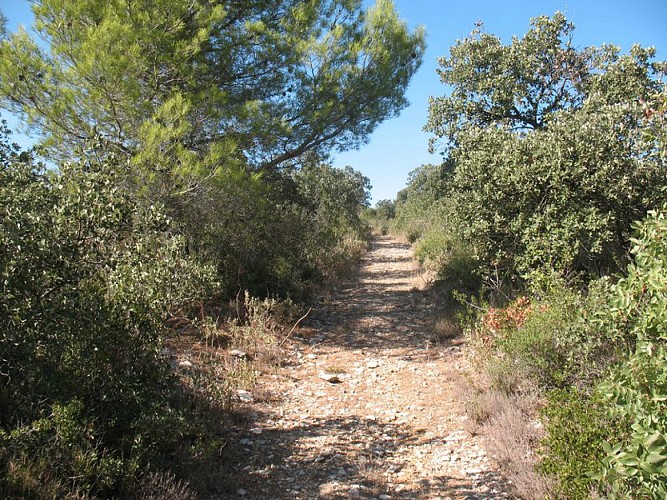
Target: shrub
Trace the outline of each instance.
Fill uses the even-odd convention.
[[[27,156],[5,154],[0,169],[0,372],[0,426],[2,441],[0,492],[21,491],[37,478],[65,482],[53,496],[75,491],[116,495],[132,481],[132,475],[173,443],[182,427],[178,411],[170,404],[174,384],[161,353],[167,316],[200,297],[212,281],[212,271],[185,257],[183,239],[171,233],[170,222],[158,206],[138,206],[122,186],[131,173],[113,163],[65,165],[57,172],[33,166]]]
[[[574,27],[562,13],[534,18],[527,33],[505,45],[499,37],[477,29],[451,47],[449,56],[440,59],[439,75],[449,92],[430,98],[427,130],[433,133],[432,147],[443,145],[443,154],[453,166],[453,172],[438,195],[450,207],[447,223],[479,258],[486,274],[496,274],[503,290],[522,288],[524,275],[539,267],[554,269],[567,279],[586,281],[625,269],[633,222],[663,201],[667,175],[660,152],[664,152],[664,62],[654,61],[655,49],[635,46],[625,55],[614,46],[577,50],[573,41]],[[663,99],[654,99],[662,92]]]
[[[650,212],[647,220],[637,226],[638,236],[633,241],[634,262],[629,269],[628,276],[615,286],[606,326],[618,335],[633,340],[634,347],[627,358],[615,368],[609,379],[600,385],[600,390],[615,416],[630,422],[632,431],[628,437],[605,445],[606,454],[600,476],[601,480],[611,485],[612,496],[623,497],[630,495],[634,497],[667,498],[667,232],[667,205],[659,212]]]
[[[487,355],[490,372],[535,384],[542,390],[573,386],[581,388],[590,388],[596,384],[620,355],[624,342],[599,324],[600,311],[604,309],[609,288],[608,280],[603,279],[590,284],[589,291],[575,291],[557,281],[552,281],[548,287],[535,294],[542,299],[532,301],[525,297],[520,298],[503,308],[488,308],[478,321],[473,339],[491,351]]]
[[[240,291],[248,290],[255,298],[276,295],[304,300],[322,284],[327,284],[349,269],[358,256],[357,248],[365,245],[368,230],[358,214],[366,205],[369,187],[367,179],[350,168],[336,169],[325,164],[316,164],[298,170],[251,175],[244,171],[230,170],[209,181],[210,185],[200,196],[189,199],[178,219],[183,220],[189,247],[198,255],[215,265],[226,296],[233,297]]]
[[[478,272],[478,261],[466,248],[463,242],[444,227],[434,226],[425,232],[415,245],[415,254],[421,264],[435,273],[438,280],[446,284],[452,288],[468,294],[473,294],[481,288],[481,278]]]
[[[545,418],[546,437],[542,441],[542,460],[537,469],[558,480],[558,491],[561,496],[572,499],[589,499],[592,490],[598,488],[598,483],[594,478],[604,454],[603,443],[609,440],[616,439],[625,432],[624,426],[617,420],[608,416],[607,408],[601,398],[591,396],[576,389],[556,389],[548,393],[548,401],[542,413]]]

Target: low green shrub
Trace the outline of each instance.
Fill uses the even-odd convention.
[[[488,351],[486,357],[491,373],[512,373],[512,377],[534,385],[543,390],[573,386],[581,388],[589,388],[595,385],[618,358],[625,344],[622,340],[602,326],[599,320],[600,312],[605,307],[609,286],[608,280],[604,279],[590,284],[588,291],[575,291],[556,281],[535,294],[541,299],[520,298],[503,308],[488,308],[477,320],[474,336],[475,341],[483,343]]]
[[[439,281],[445,283],[452,288],[468,294],[473,294],[480,290],[482,283],[478,270],[478,263],[475,257],[465,246],[462,241],[442,227],[433,226],[422,235],[415,245],[415,254],[420,263],[435,273]]]
[[[592,491],[597,490],[600,486],[594,476],[599,470],[601,461],[605,454],[603,445],[606,441],[618,439],[626,430],[622,422],[608,415],[607,408],[602,399],[575,389],[554,389],[547,394],[547,404],[542,411],[545,423],[546,436],[542,439],[542,460],[538,466],[538,470],[557,479],[557,491],[563,498],[574,499],[588,499]]]
[[[154,464],[175,445],[184,424],[179,410],[173,403],[175,384],[162,353],[166,319],[202,296],[213,282],[213,271],[186,257],[183,238],[175,235],[170,222],[159,206],[140,206],[121,186],[131,173],[113,163],[64,165],[57,173],[33,165],[27,157],[4,151],[0,171],[0,385],[0,428],[3,446],[0,455],[0,496],[10,496],[25,491],[27,496],[65,496],[76,493],[107,496],[120,494],[136,480],[140,465]]]

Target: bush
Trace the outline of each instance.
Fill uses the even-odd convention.
[[[358,256],[356,249],[367,241],[367,227],[361,221],[359,213],[366,205],[368,194],[368,179],[350,168],[340,169],[319,165],[308,165],[300,170],[266,173],[262,176],[231,170],[209,181],[209,186],[199,195],[190,199],[179,215],[188,236],[188,246],[195,253],[215,266],[228,298],[246,290],[255,297],[265,297],[273,294],[304,300],[320,286],[328,284],[349,269]]]
[[[486,357],[491,372],[505,375],[537,387],[542,391],[572,386],[580,388],[592,388],[620,356],[625,343],[601,326],[599,317],[606,304],[609,287],[608,280],[604,279],[592,283],[587,292],[573,290],[549,277],[541,284],[548,287],[534,293],[541,299],[530,300],[526,297],[519,298],[503,308],[488,308],[478,320],[473,339],[490,351]]]
[[[542,442],[542,453],[543,459],[537,469],[558,479],[558,491],[564,498],[575,499],[583,499],[590,498],[591,491],[598,488],[598,483],[594,478],[604,454],[603,443],[610,440],[617,439],[625,432],[625,428],[618,420],[609,417],[606,406],[601,398],[590,396],[576,389],[559,389],[548,392],[548,402],[542,413],[546,420],[546,436]]]
[[[21,156],[4,149],[0,171],[0,372],[0,427],[4,447],[0,459],[0,492],[32,491],[31,482],[43,477],[55,487],[63,479],[54,496],[76,491],[116,495],[132,481],[132,475],[167,447],[172,447],[182,425],[178,412],[170,403],[175,385],[162,352],[166,318],[196,300],[212,281],[212,271],[184,257],[185,241],[171,232],[170,223],[158,206],[139,206],[121,187],[130,174],[112,163],[65,165],[57,172],[33,166],[28,155]],[[44,489],[30,493],[43,497]]]
[[[482,282],[479,272],[477,259],[467,249],[461,240],[446,229],[435,225],[424,233],[420,239],[416,241],[415,254],[420,263],[430,270],[434,272],[438,280],[452,288],[469,295],[473,294],[480,290]]]
[[[611,445],[605,445],[606,454],[600,476],[601,480],[611,485],[612,495],[618,497],[667,498],[667,259],[667,205],[659,212],[650,212],[647,220],[637,226],[638,236],[633,241],[634,263],[630,266],[627,278],[619,281],[614,290],[606,326],[616,334],[632,341],[635,345],[627,358],[615,368],[609,379],[600,385],[600,390],[614,415],[631,423],[632,433],[625,439],[613,441]]]
[[[569,280],[582,282],[625,270],[633,222],[662,202],[667,181],[664,153],[664,62],[654,61],[655,49],[635,46],[625,55],[613,46],[578,50],[573,43],[574,26],[560,12],[551,17],[542,16],[532,20],[529,32],[505,45],[499,37],[477,30],[451,47],[449,57],[441,57],[439,73],[448,90],[445,96],[431,98],[426,129],[433,132],[432,146],[442,144],[453,172],[437,196],[449,205],[447,224],[480,259],[485,274],[494,275],[502,290],[522,290],[525,275],[537,268],[551,268]]]

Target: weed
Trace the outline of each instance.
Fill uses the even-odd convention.
[[[323,372],[338,375],[347,373],[347,369],[339,365],[328,365],[324,368]]]

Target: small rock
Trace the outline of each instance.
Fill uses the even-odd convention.
[[[247,494],[247,490],[243,489],[244,488],[240,488],[237,490],[237,494],[240,496],[246,496]]]
[[[188,360],[183,360],[178,363],[179,368],[184,368],[188,369],[193,367],[193,364]]]
[[[246,352],[236,349],[230,351],[230,355],[237,358],[246,360],[248,359],[248,355]]]
[[[254,398],[250,392],[245,390],[240,389],[238,390],[237,391],[237,396],[241,402],[249,403],[254,402]]]
[[[396,464],[391,464],[387,470],[387,473],[394,474],[399,472],[402,468],[401,466]]]
[[[318,375],[319,378],[330,383],[340,383],[341,381],[339,376],[340,375],[327,372],[320,372]]]
[[[378,500],[391,500],[391,496],[390,495],[382,494],[380,496],[379,494]]]
[[[250,433],[257,435],[262,434],[262,429],[257,427],[255,428],[250,429]]]

